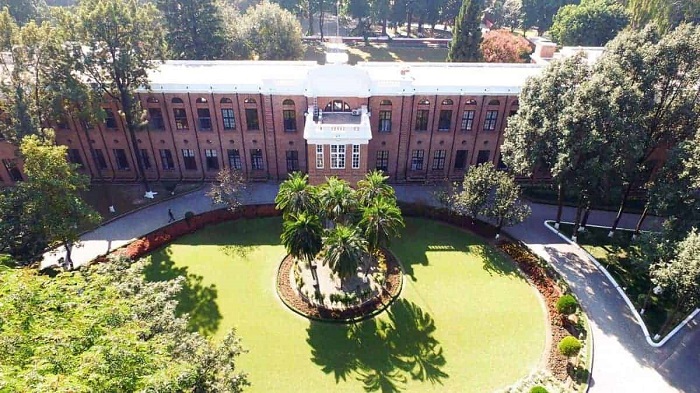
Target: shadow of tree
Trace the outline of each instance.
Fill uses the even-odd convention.
[[[198,275],[188,273],[187,267],[176,267],[172,259],[170,249],[165,248],[153,253],[150,257],[150,263],[146,266],[144,273],[147,280],[152,281],[160,281],[171,280],[181,276],[184,277],[182,289],[178,296],[178,304],[176,310],[177,315],[189,314],[188,327],[190,331],[195,331],[205,335],[211,335],[216,332],[222,317],[216,301],[218,294],[215,285],[204,286],[203,277]]]
[[[221,252],[228,256],[233,258],[238,257],[238,258],[247,259],[249,254],[256,251],[260,247],[251,245],[229,244],[231,245],[224,245],[219,248]]]
[[[469,246],[469,251],[479,256],[483,262],[483,269],[491,275],[497,275],[510,276],[522,278],[517,272],[515,265],[507,260],[495,250],[492,246],[483,244],[473,245]]]
[[[398,392],[404,390],[408,379],[438,383],[449,376],[441,369],[447,364],[438,341],[433,337],[436,327],[431,316],[413,303],[402,299],[396,301],[388,310],[388,321],[373,319],[353,325],[333,325],[316,322],[312,322],[307,331],[308,335],[307,341],[312,349],[312,361],[321,367],[323,372],[328,374],[333,373],[337,382],[353,377],[362,382],[365,391]]]

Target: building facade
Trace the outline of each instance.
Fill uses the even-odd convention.
[[[120,115],[117,103],[104,102],[105,120],[102,124],[84,124],[71,117],[54,126],[57,142],[68,147],[68,160],[82,165],[82,171],[94,181],[121,182],[138,181],[137,154],[141,157],[149,181],[212,181],[221,168],[240,169],[251,181],[284,180],[293,170],[308,173],[312,182],[317,183],[334,174],[355,183],[369,170],[381,169],[396,183],[460,179],[469,166],[485,162],[501,165],[499,149],[508,117],[517,111],[520,88],[528,77],[539,73],[543,66],[506,64],[396,63],[331,64],[321,65],[311,62],[284,62],[168,61],[150,74],[150,87],[137,93],[149,124],[137,133],[136,150]],[[22,164],[17,158],[17,149],[8,143],[0,141],[0,179],[5,186],[22,179]]]

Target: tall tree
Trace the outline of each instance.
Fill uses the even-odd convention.
[[[230,211],[236,211],[241,205],[247,189],[247,182],[241,171],[229,168],[225,168],[220,170],[217,174],[216,182],[211,187],[207,194],[215,204],[225,204]]]
[[[37,259],[49,244],[42,227],[42,211],[36,207],[42,207],[41,195],[36,195],[26,181],[18,183],[15,187],[7,188],[0,190],[0,224],[0,254],[9,254],[13,262],[19,265],[26,265]]]
[[[339,224],[336,228],[330,230],[325,241],[326,249],[324,258],[324,262],[343,280],[357,273],[357,270],[363,258],[367,252],[367,242],[359,233],[357,229],[353,229]]]
[[[480,48],[481,40],[481,24],[484,5],[484,0],[463,0],[459,13],[456,19],[447,59],[448,62],[478,62],[481,58]]]
[[[301,39],[301,26],[296,18],[288,11],[283,9],[277,4],[266,2],[262,2],[246,12],[243,19],[243,34],[249,46],[257,58],[261,60],[300,60],[303,55],[303,47]]]
[[[577,46],[602,46],[612,39],[629,24],[629,18],[627,12],[622,5],[613,0],[584,0],[578,5],[567,5],[561,8],[554,17],[550,32],[552,39],[560,45]]]
[[[503,25],[509,27],[511,32],[512,32],[517,28],[521,27],[522,23],[522,0],[506,0],[503,7],[504,8],[503,15],[504,20]]]
[[[229,58],[227,36],[221,10],[216,0],[200,0],[196,1],[184,0],[157,0],[156,3],[164,18],[166,30],[166,38],[169,50],[175,59],[200,60],[216,60]]]
[[[568,4],[578,4],[580,0],[522,0],[523,26],[525,30],[536,27],[540,36],[551,27],[554,16],[561,7]]]
[[[490,199],[487,205],[487,216],[496,222],[496,238],[500,237],[500,233],[503,226],[512,226],[521,223],[530,215],[531,211],[530,207],[522,202],[520,198],[520,188],[512,175],[506,172],[496,170],[490,163],[484,165],[490,165],[493,169],[493,190],[490,195]]]
[[[280,184],[279,191],[275,199],[276,208],[283,211],[284,215],[299,214],[303,212],[316,213],[319,207],[319,203],[315,187],[308,184],[308,175],[300,172],[294,172],[289,175],[289,178]]]
[[[44,17],[48,10],[47,3],[43,0],[0,0],[0,10],[7,8],[12,16],[19,25],[23,25],[32,21],[38,22]]]
[[[639,30],[649,23],[654,23],[663,31],[668,31],[683,23],[700,23],[700,3],[696,0],[627,0],[626,4],[631,16],[632,27]]]
[[[379,198],[384,198],[388,200],[394,201],[396,200],[394,188],[386,183],[389,177],[384,175],[382,171],[373,170],[365,175],[365,178],[359,181],[357,185],[357,195],[358,201],[361,206],[368,206],[375,200]]]
[[[297,214],[293,213],[286,217],[283,226],[283,231],[281,236],[281,240],[286,249],[289,254],[298,259],[304,259],[311,265],[314,259],[322,249],[323,243],[322,239],[323,229],[319,217],[313,213],[309,212],[302,212]]]
[[[88,392],[144,391],[239,392],[248,385],[247,376],[236,369],[236,360],[243,350],[233,331],[228,332],[221,341],[214,343],[200,335],[187,330],[188,316],[176,316],[177,296],[182,287],[182,280],[147,282],[144,277],[144,260],[134,263],[127,259],[116,259],[109,263],[99,264],[71,273],[61,273],[55,278],[32,269],[0,269],[0,318],[3,322],[0,329],[0,372],[3,376],[3,389],[10,391],[35,392],[57,391]]]
[[[378,198],[369,205],[362,209],[362,218],[358,224],[361,229],[365,238],[368,242],[368,250],[372,256],[377,251],[379,247],[387,247],[392,239],[400,236],[400,231],[405,225],[400,209],[396,206],[395,201],[382,198]]]
[[[74,46],[74,63],[76,71],[81,72],[109,98],[118,102],[120,107],[120,115],[123,117],[133,151],[139,152],[137,133],[143,126],[144,111],[135,95],[135,90],[149,86],[148,72],[157,68],[164,57],[165,45],[163,30],[158,20],[158,10],[151,4],[142,4],[136,0],[83,0],[79,4],[76,14],[73,18],[66,18],[63,23],[71,23],[63,28],[73,33],[74,42],[82,43]],[[150,187],[145,174],[143,160],[140,154],[135,154],[138,173],[148,192]]]
[[[322,185],[319,191],[319,200],[322,214],[324,218],[331,221],[335,224],[343,224],[348,225],[351,221],[351,216],[354,214],[357,207],[356,193],[345,180],[342,180],[334,176],[328,179],[326,183]]]

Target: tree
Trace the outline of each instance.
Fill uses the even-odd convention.
[[[0,329],[0,372],[3,376],[3,388],[9,391],[41,392],[46,391],[151,391],[238,392],[248,385],[247,376],[236,369],[236,360],[243,351],[233,331],[228,332],[220,342],[214,344],[201,335],[187,331],[188,316],[176,316],[177,296],[182,287],[182,277],[171,281],[147,282],[143,276],[145,261],[133,263],[125,257],[69,273],[59,273],[55,278],[32,269],[0,269],[0,320],[4,321]]]
[[[196,1],[180,0],[156,0],[157,8],[162,12],[167,30],[166,37],[169,49],[175,59],[202,60],[228,59],[228,45],[225,26],[220,7],[215,0],[200,0]]]
[[[277,4],[266,2],[262,2],[246,12],[243,19],[243,34],[248,44],[258,59],[263,60],[300,60],[303,56],[301,26],[295,17],[290,12],[283,9]]]
[[[668,31],[676,27],[685,22],[698,24],[700,21],[700,2],[693,0],[684,1],[680,0],[668,1],[670,0],[626,0],[627,9],[631,16],[631,23],[633,28],[640,29],[650,23],[654,23],[663,31]]]
[[[553,18],[554,16],[561,7],[568,4],[575,4],[579,2],[579,0],[522,0],[523,24],[524,29],[529,29],[535,26],[540,36],[551,27]]]
[[[504,26],[508,26],[511,32],[522,25],[522,0],[506,0],[503,7],[503,22]]]
[[[356,273],[364,255],[366,255],[368,245],[366,240],[358,233],[357,229],[353,229],[342,225],[339,225],[330,231],[325,240],[326,250],[324,258],[324,262],[342,279],[350,277]]]
[[[0,234],[0,254],[7,254],[11,256],[13,262],[19,265],[25,265],[35,260],[46,248],[49,244],[41,228],[41,211],[33,207],[42,206],[42,202],[37,200],[40,196],[32,193],[26,182],[21,182],[14,187],[4,189],[0,191]]]
[[[141,4],[136,0],[84,0],[79,3],[76,15],[65,15],[63,21],[65,30],[73,33],[72,41],[78,43],[73,48],[75,70],[83,75],[110,99],[117,101],[128,132],[132,150],[138,152],[140,148],[136,134],[143,126],[141,119],[145,118],[143,109],[135,95],[136,89],[149,87],[148,74],[150,70],[156,69],[164,57],[165,45],[163,29],[158,22],[158,10],[151,4]],[[138,173],[148,192],[150,187],[145,175],[143,161],[140,154],[135,154]]]
[[[395,202],[396,198],[394,189],[385,182],[390,177],[384,175],[381,171],[373,170],[365,175],[364,179],[358,181],[357,196],[358,201],[361,206],[369,206],[377,199],[384,198]]]
[[[281,240],[288,253],[297,259],[304,259],[310,264],[322,249],[323,243],[322,237],[323,229],[320,220],[317,215],[310,212],[302,212],[300,213],[292,213],[284,220]]]
[[[396,206],[395,201],[385,199],[380,197],[367,206],[362,209],[362,216],[359,225],[366,240],[369,253],[372,255],[381,247],[387,247],[392,238],[400,237],[400,231],[405,225],[400,209]]]
[[[499,29],[503,27],[505,20],[504,18],[505,14],[505,10],[504,8],[505,4],[505,0],[487,0],[485,4],[486,7],[484,11],[486,18],[492,22],[492,29]]]
[[[490,164],[483,164],[493,167],[493,190],[491,193],[491,198],[487,205],[487,209],[486,216],[492,219],[497,223],[496,232],[496,238],[500,237],[500,233],[503,226],[510,226],[518,224],[522,222],[531,214],[531,208],[520,200],[520,188],[515,181],[514,177],[506,172],[497,170]]]
[[[666,326],[672,321],[684,305],[700,303],[700,235],[697,230],[693,228],[684,239],[676,244],[671,258],[661,260],[651,265],[650,272],[652,283],[659,286],[672,295],[676,302],[674,307],[660,331],[664,331]]]
[[[446,203],[447,207],[454,213],[476,219],[478,216],[486,213],[489,195],[493,182],[493,168],[492,164],[483,164],[481,165],[469,167],[461,183],[453,183],[450,187],[445,196],[441,197]]]
[[[7,8],[9,12],[17,23],[21,25],[27,24],[31,21],[39,21],[44,15],[47,12],[48,8],[44,0],[0,0],[0,10]]]
[[[554,17],[550,32],[552,39],[560,45],[577,46],[602,46],[612,39],[629,24],[629,18],[624,7],[614,0],[584,0],[580,5],[567,5],[561,8]]]
[[[207,196],[209,196],[214,204],[227,204],[229,211],[235,211],[240,207],[247,188],[247,181],[240,171],[229,168],[224,168],[217,173],[216,183],[212,184],[211,189],[207,192]]]
[[[351,215],[354,214],[357,204],[355,192],[346,181],[334,176],[326,180],[328,182],[320,187],[319,195],[320,209],[324,218],[331,221],[336,224],[348,224],[351,220]]]
[[[529,62],[529,56],[532,51],[528,42],[525,38],[514,34],[506,30],[491,30],[485,34],[481,46],[481,50],[484,61],[498,63],[525,63]]]
[[[475,62],[481,60],[481,54],[479,50],[481,39],[481,28],[480,28],[484,6],[484,0],[463,0],[462,4],[453,29],[453,36],[451,41],[447,59],[448,62]]]
[[[294,172],[289,174],[289,178],[280,184],[279,191],[275,199],[276,208],[283,211],[285,215],[292,214],[298,214],[304,212],[314,213],[318,211],[319,203],[316,193],[316,189],[308,184],[308,175],[300,172]]]

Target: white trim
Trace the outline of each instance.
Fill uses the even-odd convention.
[[[320,145],[316,145],[316,169],[323,169],[324,167],[324,146],[319,144]]]
[[[697,308],[692,312],[667,335],[657,343],[652,339],[646,326],[641,316],[636,309],[629,298],[616,281],[604,267],[589,253],[582,247],[568,238],[549,224],[554,220],[544,220],[544,226],[569,244],[577,246],[598,269],[604,274],[623,299],[634,316],[638,325],[640,326],[647,342],[651,346],[657,348],[661,347],[676,334],[692,319],[700,312],[700,308]],[[601,228],[611,228],[609,227],[591,225],[586,226]],[[632,230],[621,228],[616,229],[630,231]],[[566,224],[573,224],[568,222],[562,222]]]

